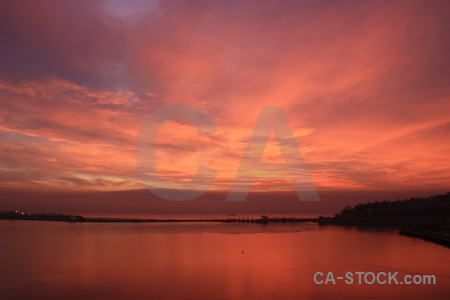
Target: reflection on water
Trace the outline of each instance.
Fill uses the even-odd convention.
[[[171,223],[118,224],[42,222],[24,221],[0,221],[0,299],[40,299],[280,299],[446,299],[450,293],[450,252],[447,248],[417,239],[401,236],[394,232],[366,231],[332,226],[320,227],[315,224],[265,224]],[[346,272],[368,271],[377,272],[399,272],[399,277],[403,274],[438,274],[438,285],[407,286],[403,285],[346,285],[343,281],[333,285],[316,285],[313,281],[313,274],[319,271],[342,275]]]

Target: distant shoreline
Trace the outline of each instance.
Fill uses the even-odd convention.
[[[261,216],[261,218],[225,218],[197,219],[155,219],[133,218],[120,218],[98,217],[85,217],[77,215],[66,215],[55,213],[49,213],[37,214],[25,213],[14,211],[4,212],[0,214],[0,220],[20,220],[43,221],[53,221],[77,223],[180,223],[199,222],[242,223],[258,223],[262,224],[271,223],[283,223],[306,222],[312,222],[319,223],[319,218],[307,218],[285,217],[273,217]]]
[[[377,228],[388,227],[397,229],[399,234],[411,237],[418,238],[445,246],[450,248],[450,192],[446,194],[425,197],[394,201],[387,201],[359,204],[354,207],[347,207],[337,214],[333,218],[319,217],[319,224],[324,225],[353,226],[360,227],[372,227]]]
[[[377,224],[357,223],[344,223],[336,222],[336,218],[327,217],[307,218],[283,217],[272,217],[262,216],[258,219],[252,218],[228,218],[224,219],[220,218],[206,219],[158,219],[126,218],[86,217],[75,215],[66,215],[55,213],[32,214],[30,213],[20,213],[16,211],[4,212],[0,214],[0,220],[39,221],[49,221],[75,223],[212,223],[254,223],[258,224],[281,223],[305,223],[309,222],[316,223],[323,226],[329,225],[334,226],[344,226],[378,228],[394,227],[390,224],[385,224],[381,223]],[[398,228],[394,226],[398,231],[399,234],[436,243],[450,248],[450,238],[440,232],[432,231],[426,231],[418,229],[412,230],[405,228]]]
[[[87,217],[75,215],[66,215],[55,213],[34,214],[16,211],[0,212],[0,220],[9,220],[55,221],[77,223],[205,223],[209,222],[224,223],[255,223],[259,224],[278,223],[297,223],[312,222],[320,225],[351,226],[361,228],[390,228],[398,230],[399,234],[424,240],[450,247],[450,193],[439,195],[424,198],[412,198],[405,200],[376,202],[372,203],[360,204],[354,207],[347,207],[333,217],[317,217],[307,218],[285,217],[268,217],[264,215],[259,218],[218,218],[200,219],[196,218],[190,219],[155,219],[133,218]]]

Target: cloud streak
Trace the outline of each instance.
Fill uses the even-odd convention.
[[[382,1],[372,2],[350,1],[331,2],[327,1],[266,1],[162,1],[125,3],[121,1],[101,1],[94,4],[87,1],[30,1],[25,5],[12,1],[1,1],[0,6],[0,164],[1,187],[10,189],[47,190],[114,190],[143,188],[135,166],[135,140],[141,124],[156,108],[166,104],[183,103],[200,107],[215,120],[219,132],[199,137],[191,126],[176,123],[168,124],[158,138],[158,167],[163,177],[176,182],[188,181],[196,171],[199,161],[218,172],[215,189],[226,189],[234,177],[261,108],[265,105],[280,105],[285,109],[315,184],[322,189],[448,189],[449,168],[450,88],[449,4],[444,1]],[[292,186],[276,179],[256,182],[255,190],[290,190]],[[266,150],[266,161],[277,161],[277,147],[271,144]],[[284,174],[297,174],[294,166],[287,166]]]

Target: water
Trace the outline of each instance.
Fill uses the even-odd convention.
[[[348,228],[328,226],[307,223],[293,224],[157,223],[115,224],[18,221],[3,221],[0,225],[0,299],[253,299],[448,299],[450,294],[450,252],[448,248],[418,239],[402,236],[392,231],[364,231]],[[437,274],[437,285],[348,285],[343,282],[326,285],[316,285],[313,280],[313,273],[333,271],[338,277],[346,272],[399,272],[399,276],[406,274]]]

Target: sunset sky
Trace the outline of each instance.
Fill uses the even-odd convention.
[[[201,109],[215,121],[216,132],[199,136],[194,126],[177,122],[167,123],[158,135],[156,152],[159,174],[170,182],[182,184],[189,181],[197,172],[199,164],[218,171],[213,190],[229,190],[260,112],[263,106],[280,106],[284,109],[314,184],[319,191],[384,191],[441,191],[450,190],[450,2],[446,1],[81,1],[0,1],[0,190],[9,192],[116,191],[144,189],[136,164],[136,140],[142,124],[156,109],[169,104],[188,104]],[[271,179],[254,179],[253,191],[292,191],[292,182],[275,176]],[[264,162],[284,162],[274,138],[264,152]],[[297,176],[296,166],[287,165],[279,174]]]

